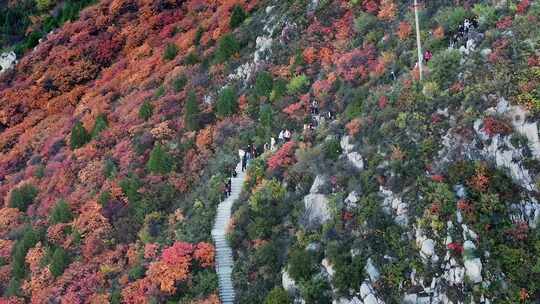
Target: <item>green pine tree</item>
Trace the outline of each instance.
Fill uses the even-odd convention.
[[[283,288],[279,287],[274,287],[267,295],[264,303],[267,304],[287,304],[291,303],[291,300],[289,294]]]
[[[9,203],[9,207],[16,208],[25,213],[27,209],[33,202],[38,193],[38,191],[33,185],[29,184],[24,185],[12,191]]]
[[[106,116],[103,114],[101,114],[97,116],[96,120],[92,129],[91,136],[94,139],[98,137],[100,133],[108,127],[108,124]]]
[[[230,19],[230,27],[234,29],[243,23],[247,16],[242,6],[238,5],[235,5],[232,11]]]
[[[186,110],[184,120],[184,122],[186,126],[189,130],[195,131],[199,129],[199,117],[200,113],[199,104],[196,97],[195,92],[191,91],[188,96],[186,103]]]
[[[179,50],[178,51],[178,47],[174,44],[172,43],[167,44],[167,45],[163,56],[164,60],[169,61],[174,59],[177,55]]]
[[[77,121],[73,127],[71,131],[71,136],[70,145],[72,150],[78,149],[79,148],[83,146],[91,140],[91,136],[88,132],[84,127],[80,121]]]
[[[65,223],[69,222],[73,219],[73,215],[71,210],[69,206],[65,200],[59,200],[52,210],[50,216],[49,220],[51,224]]]
[[[219,40],[218,45],[215,56],[218,63],[220,63],[224,62],[229,59],[229,58],[240,50],[240,45],[232,34],[226,34]]]
[[[158,174],[165,174],[171,171],[172,164],[172,160],[170,156],[164,149],[161,144],[157,143],[154,147],[150,154],[150,157],[147,164],[147,167],[150,172]]]
[[[216,108],[217,115],[220,117],[225,117],[233,115],[236,111],[238,106],[235,92],[232,87],[225,87],[220,94],[217,101]]]
[[[58,277],[58,276],[62,275],[65,269],[70,263],[70,259],[68,253],[61,247],[57,247],[54,251],[54,252],[52,256],[52,260],[49,268],[54,277]]]
[[[273,79],[270,73],[266,72],[261,72],[257,75],[255,83],[255,94],[258,96],[263,97],[261,96],[269,97],[272,91],[273,87]]]
[[[259,114],[259,118],[260,122],[265,134],[264,135],[265,137],[269,137],[271,133],[270,133],[272,129],[273,116],[273,111],[270,105],[268,104],[264,104],[260,106]]]
[[[139,117],[144,120],[147,121],[152,116],[153,112],[153,106],[149,101],[145,101],[141,106],[139,110]]]

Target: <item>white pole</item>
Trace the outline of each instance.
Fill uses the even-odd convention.
[[[418,5],[417,0],[414,0],[415,19],[416,27],[417,48],[418,56],[418,64],[420,81],[424,80],[423,79],[423,66],[422,51],[421,46],[420,29],[419,24]]]

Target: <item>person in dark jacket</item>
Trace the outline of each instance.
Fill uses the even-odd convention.
[[[241,163],[242,168],[242,172],[244,172],[246,168],[247,164],[247,150],[243,155]]]

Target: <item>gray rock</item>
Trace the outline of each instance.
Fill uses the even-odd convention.
[[[308,225],[311,226],[318,226],[326,222],[331,219],[331,214],[330,210],[328,206],[328,199],[325,195],[321,194],[310,194],[304,197],[304,203],[305,211],[304,215]]]
[[[11,51],[12,52],[6,52],[1,54],[0,57],[0,65],[1,69],[0,70],[0,74],[4,72],[12,67],[17,63],[16,56],[15,52]]]
[[[310,193],[313,194],[321,193],[323,191],[323,187],[324,187],[327,181],[325,177],[321,175],[317,175],[310,189]]]

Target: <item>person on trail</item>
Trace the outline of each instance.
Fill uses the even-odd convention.
[[[426,63],[428,63],[432,57],[434,55],[428,50],[427,49],[424,53],[423,58]]]
[[[463,26],[465,33],[468,33],[471,25],[472,25],[470,21],[468,20],[470,19],[465,19],[463,25]]]
[[[222,200],[225,200],[228,196],[228,188],[226,183],[223,183],[221,187],[222,195]]]
[[[318,113],[318,102],[315,100],[313,100],[311,104],[311,114],[313,115],[317,115]]]
[[[278,143],[280,143],[280,144],[284,142],[284,132],[282,129],[279,133],[278,138]]]
[[[471,26],[473,29],[477,29],[479,24],[478,23],[477,17],[475,17],[472,19]]]
[[[246,168],[247,164],[247,152],[245,152],[242,156],[241,160],[241,164],[242,172],[244,172]]]
[[[270,150],[273,151],[275,150],[276,141],[274,137],[271,137],[270,144]]]
[[[285,141],[289,141],[291,138],[291,132],[287,129],[286,129],[283,136],[284,136]]]
[[[232,182],[231,178],[228,178],[227,184],[227,188],[228,196],[230,196],[232,191]]]
[[[232,177],[235,178],[236,178],[238,173],[237,172],[235,167],[232,172]]]

